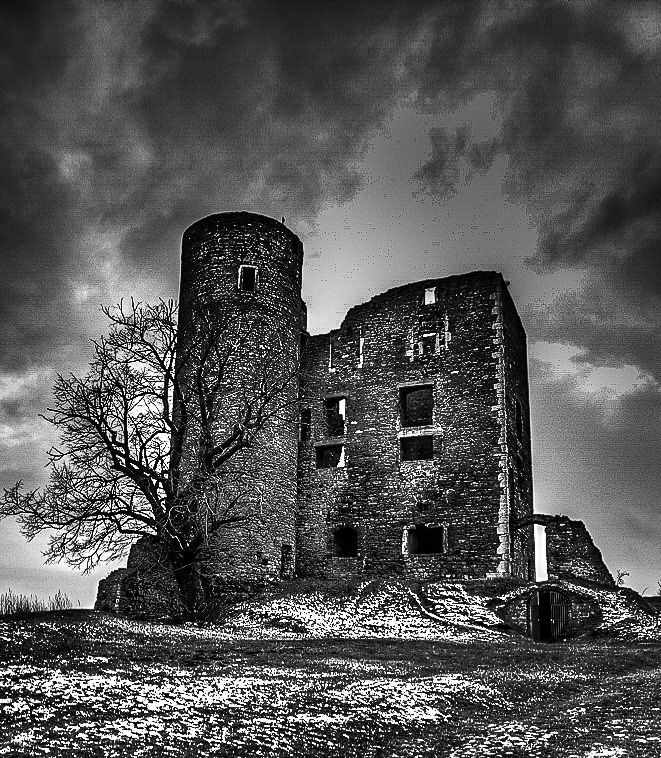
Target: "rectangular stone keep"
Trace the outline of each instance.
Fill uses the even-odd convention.
[[[501,276],[493,272],[476,272],[461,276],[416,283],[394,289],[350,310],[339,329],[309,338],[303,355],[301,405],[312,410],[311,439],[299,445],[298,573],[302,575],[324,577],[396,574],[416,578],[483,578],[492,574],[531,578],[534,555],[531,527],[510,534],[509,521],[532,514],[532,493],[525,333]],[[331,444],[326,431],[324,398],[342,395],[346,401],[345,466],[341,469],[316,468],[315,446]],[[433,423],[415,427],[403,416],[402,400],[417,386],[433,388]],[[444,550],[427,554],[415,551],[425,543],[425,529],[445,528]],[[448,322],[452,325],[452,339],[443,350],[433,350],[432,334],[441,339]],[[517,401],[525,414],[524,433],[518,437],[512,425]],[[517,453],[524,464],[520,477],[509,473]],[[334,346],[333,372],[328,371],[328,345],[331,338]],[[425,290],[436,288],[436,303],[425,303]],[[402,460],[417,455],[416,438],[424,460]],[[406,555],[402,551],[402,540],[408,540]],[[356,555],[346,555],[348,543]]]

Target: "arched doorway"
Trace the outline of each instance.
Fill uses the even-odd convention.
[[[544,642],[552,642],[564,637],[570,620],[570,601],[563,593],[551,588],[541,588],[535,590],[528,599],[528,633],[535,641]]]

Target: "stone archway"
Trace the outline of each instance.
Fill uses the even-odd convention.
[[[536,642],[552,642],[565,637],[568,629],[571,616],[571,604],[569,598],[557,589],[545,587],[534,590],[529,597],[527,606],[528,612],[528,633]]]

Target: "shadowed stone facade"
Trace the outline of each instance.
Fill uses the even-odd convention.
[[[258,316],[250,342],[227,364],[227,379],[238,384],[268,353],[274,371],[292,374],[285,391],[287,412],[268,422],[257,448],[232,460],[231,466],[250,466],[260,474],[253,481],[253,497],[260,510],[261,527],[230,529],[210,542],[204,570],[220,593],[226,584],[271,582],[295,576],[333,579],[399,575],[413,580],[511,577],[534,581],[533,525],[539,517],[533,515],[531,451],[526,336],[502,275],[488,270],[414,283],[392,289],[349,311],[340,328],[327,334],[308,336],[301,287],[303,249],[300,241],[282,222],[245,212],[211,215],[193,224],[183,236],[180,310],[182,350],[202,311],[231,324],[248,313]],[[172,578],[155,545],[143,539],[132,548],[128,569],[115,572],[100,584],[97,608],[137,615],[164,616],[171,602]],[[586,548],[585,536],[567,521],[546,529],[558,574],[606,581],[600,556]],[[194,427],[185,451],[184,470],[195,466],[196,447]],[[144,600],[142,613],[137,612],[146,586],[153,586],[152,601]],[[228,402],[224,422],[230,422],[234,408]],[[571,547],[574,539],[582,546],[578,556]]]
[[[350,311],[339,330],[309,338],[303,357],[301,391],[302,415],[306,425],[299,448],[298,572],[302,575],[333,577],[396,574],[421,579],[501,576],[534,577],[532,529],[510,533],[510,522],[532,515],[532,486],[525,334],[502,277],[493,271],[475,273],[407,285],[389,291]],[[355,546],[347,556],[341,537],[354,531]],[[326,466],[323,458],[334,449],[337,460]]]

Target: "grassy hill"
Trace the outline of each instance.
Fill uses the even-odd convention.
[[[537,644],[504,628],[495,610],[513,588],[451,585],[412,586],[394,581],[339,588],[319,584],[282,587],[229,608],[222,624],[204,627],[132,621],[89,611],[67,611],[0,619],[0,755],[15,756],[395,756],[448,756],[452,758],[495,756],[594,758],[661,755],[661,655],[655,619],[638,610],[626,593],[612,593],[598,637],[551,645]]]

